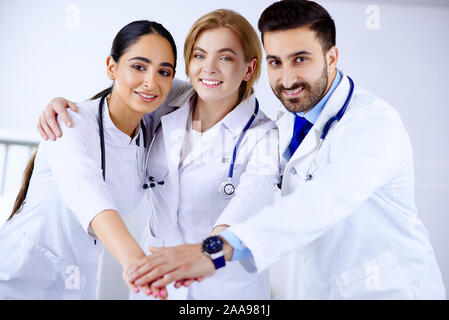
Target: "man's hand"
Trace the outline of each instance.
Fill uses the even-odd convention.
[[[66,108],[70,108],[73,112],[78,112],[78,108],[74,103],[63,98],[53,98],[44,110],[40,116],[38,121],[37,128],[39,132],[43,139],[48,140],[49,138],[52,140],[56,140],[56,136],[61,138],[62,134],[56,118],[57,115],[61,116],[63,120],[68,127],[72,126],[71,119],[66,110]]]
[[[214,236],[218,235],[221,232],[227,229],[228,227],[229,229],[229,225],[219,225],[215,227],[214,227],[212,231],[211,230],[211,235]]]
[[[143,259],[143,263],[136,268],[132,268],[128,273],[128,281],[132,284],[139,286],[150,284],[152,288],[162,288],[172,282],[180,280],[189,279],[203,278],[211,276],[215,273],[215,268],[211,259],[202,252],[201,244],[187,244],[174,247],[160,248],[150,247],[152,254]]]

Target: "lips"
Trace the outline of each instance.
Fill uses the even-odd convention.
[[[219,86],[224,82],[219,80],[213,79],[200,79],[200,82],[205,86],[208,88],[214,88]]]
[[[287,97],[292,98],[299,96],[304,90],[304,87],[298,87],[298,88],[291,90],[282,90],[282,91]]]
[[[135,91],[135,92],[139,98],[145,102],[151,102],[155,100],[158,96],[150,93],[145,93],[137,91]]]

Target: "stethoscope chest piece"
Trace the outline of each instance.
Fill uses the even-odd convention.
[[[232,183],[230,179],[228,179],[219,185],[218,190],[219,193],[223,195],[226,199],[228,199],[232,198],[235,194],[235,187]]]

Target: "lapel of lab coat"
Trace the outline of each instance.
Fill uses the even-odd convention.
[[[279,136],[279,152],[281,160],[281,168],[283,168],[288,160],[287,154],[289,155],[290,150],[288,150],[292,137],[293,130],[295,118],[295,115],[287,110],[283,105],[278,113],[276,123],[278,128]]]
[[[164,141],[167,161],[168,163],[169,174],[174,178],[178,179],[178,172],[181,156],[181,152],[185,134],[188,117],[190,109],[190,99],[194,93],[194,88],[188,90],[180,96],[169,103],[169,106],[177,109],[161,117],[161,121]]]
[[[255,107],[255,96],[253,95],[243,101],[224,117],[219,126],[220,126],[213,137],[205,144],[201,143],[193,147],[183,163],[183,168],[199,158],[211,148],[218,147],[223,142],[217,139],[218,134],[222,138],[223,131],[226,127],[233,136],[234,140],[233,141],[232,147],[234,147],[237,140],[250,118]],[[230,145],[225,143],[226,149],[222,151],[222,157],[233,151],[233,150],[229,149]],[[218,159],[219,161],[223,161],[222,159]],[[196,148],[202,148],[199,150]]]
[[[290,164],[299,160],[310,154],[311,152],[315,151],[319,143],[322,132],[324,127],[330,118],[337,114],[343,105],[349,93],[349,87],[350,89],[349,81],[346,75],[342,73],[342,80],[329,99],[317,120],[298,148],[289,161]],[[292,131],[289,135],[291,140]],[[335,122],[333,126],[338,125]]]

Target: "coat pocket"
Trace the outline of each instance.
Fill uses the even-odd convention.
[[[61,297],[65,289],[65,276],[66,264],[62,258],[58,257],[48,249],[38,244],[33,242],[24,235],[19,240],[15,248],[6,259],[3,260],[0,266],[0,282],[4,283],[14,291],[18,291],[17,298],[53,299],[57,299]]]
[[[337,287],[340,294],[343,299],[413,299],[413,292],[404,270],[399,263],[395,250],[389,250],[381,254],[358,266],[335,277]]]

